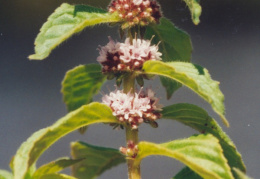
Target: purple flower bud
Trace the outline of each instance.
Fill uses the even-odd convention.
[[[127,28],[132,26],[139,25],[144,26],[142,25],[147,25],[150,23],[158,23],[161,16],[162,16],[161,13],[159,4],[154,0],[112,0],[108,8],[110,13],[112,13],[117,12],[122,20],[122,28]]]

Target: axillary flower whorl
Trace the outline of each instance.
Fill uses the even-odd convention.
[[[122,29],[124,29],[132,26],[139,25],[144,26],[149,24],[150,23],[158,23],[161,16],[162,16],[161,13],[159,4],[154,0],[113,0],[108,7],[110,13],[112,13],[117,12],[122,20],[123,24],[122,25]]]
[[[138,95],[138,93],[131,94],[130,92],[127,94],[120,90],[115,90],[117,91],[112,92],[108,95],[103,96],[102,101],[105,104],[111,108],[114,116],[118,117],[118,118],[120,122],[130,124],[133,129],[137,129],[139,124],[144,123],[142,122],[150,123],[154,123],[156,119],[160,118],[161,116],[160,112],[161,110],[161,105],[158,104],[159,99],[154,96],[154,92],[150,89],[149,88],[146,92],[140,91]]]
[[[112,38],[109,37],[109,42],[107,45],[99,47],[99,55],[97,59],[97,60],[103,67],[102,72],[107,73],[112,72],[116,73],[117,72],[128,71],[141,70],[144,62],[150,60],[161,60],[160,56],[162,55],[158,50],[158,45],[151,45],[151,42],[148,40],[137,39],[133,39],[131,44],[129,38],[126,39],[124,43],[115,42]]]

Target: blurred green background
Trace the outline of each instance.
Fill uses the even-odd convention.
[[[95,63],[98,55],[97,47],[108,42],[107,36],[111,36],[115,39],[119,39],[116,28],[109,28],[105,25],[89,28],[60,45],[45,61],[28,61],[27,56],[33,53],[33,42],[41,26],[52,12],[63,2],[74,4],[90,4],[105,7],[108,2],[107,0],[72,0],[68,1],[52,0],[0,0],[0,130],[0,169],[8,169],[8,163],[22,142],[26,140],[33,132],[49,125],[66,114],[66,108],[62,101],[62,96],[60,92],[61,82],[66,71],[80,64]],[[201,0],[203,11],[200,24],[196,26],[192,24],[188,9],[181,0],[158,0],[162,6],[164,15],[172,20],[177,26],[190,34],[194,46],[192,62],[207,68],[214,79],[221,82],[220,87],[226,98],[227,119],[230,123],[230,128],[223,128],[234,141],[242,155],[248,170],[248,175],[256,179],[260,177],[259,171],[260,133],[260,93],[260,1],[254,0]],[[79,139],[97,145],[118,148],[125,144],[123,131],[112,130],[109,126],[102,125],[90,126],[86,134],[82,136],[77,132],[70,134],[46,151],[38,164],[42,164],[63,156],[69,156],[69,143]],[[160,120],[158,129],[153,129],[148,126],[142,125],[140,129],[140,139],[156,142],[163,142],[192,135],[196,132],[173,121]],[[144,179],[172,178],[182,166],[179,162],[163,157],[151,157],[142,162],[142,175]],[[216,119],[220,122],[219,118],[212,112],[211,107],[185,87],[180,89],[171,100],[166,101],[163,88],[159,86],[158,79],[155,79],[154,88],[161,100],[161,104],[168,105],[180,102],[189,102],[205,108]],[[127,178],[125,164],[103,174],[100,178]],[[102,90],[106,92],[109,88],[113,91],[113,83],[107,83]],[[100,100],[101,94],[94,99]]]

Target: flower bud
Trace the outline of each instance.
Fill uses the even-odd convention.
[[[116,12],[120,15],[119,16],[121,19],[122,24],[121,28],[128,28],[136,25],[140,25],[142,26],[147,25],[150,23],[158,23],[161,16],[162,16],[161,13],[159,4],[154,0],[112,0],[112,1],[108,7],[109,12],[112,13]],[[145,12],[145,14],[142,13]]]

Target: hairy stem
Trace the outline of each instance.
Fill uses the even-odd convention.
[[[131,158],[127,160],[128,170],[128,179],[141,179],[140,169],[140,165],[134,165],[134,159],[131,159]],[[133,130],[129,124],[127,127],[126,125],[126,141],[133,141],[137,146],[138,142],[138,130]]]
[[[133,158],[129,158],[127,161],[128,169],[128,178],[131,179],[141,179],[140,170],[140,165],[134,165],[134,160]],[[135,80],[136,76],[135,73],[129,73],[128,76],[127,74],[123,80],[123,89],[125,93],[134,93],[135,84]],[[130,125],[126,125],[125,127],[126,133],[126,142],[127,144],[130,140],[131,141],[136,145],[137,145],[139,141],[138,136],[138,130],[136,129],[133,130],[131,126]]]

